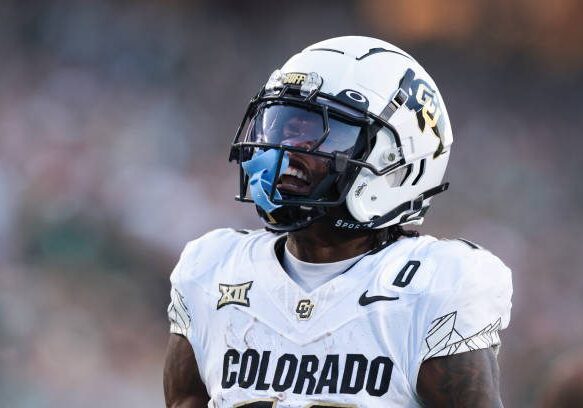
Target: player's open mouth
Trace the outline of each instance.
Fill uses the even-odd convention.
[[[292,162],[280,177],[277,186],[278,190],[287,193],[299,195],[309,195],[311,185],[309,172],[300,162]]]
[[[293,167],[289,166],[286,170],[282,175],[285,175],[297,178],[306,183],[310,183],[309,182],[307,175],[300,169]]]

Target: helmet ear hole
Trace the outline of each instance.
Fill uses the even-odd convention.
[[[413,165],[414,164],[409,163],[405,168],[403,174],[403,176],[400,183],[399,182],[399,186],[403,186],[411,174],[412,173]]]
[[[402,186],[411,171],[410,168],[413,166],[410,164],[400,168],[392,172],[388,173],[385,177],[390,187],[393,188]]]

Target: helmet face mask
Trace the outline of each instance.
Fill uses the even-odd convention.
[[[332,225],[340,228],[359,229],[379,228],[404,222],[406,217],[425,212],[431,196],[446,189],[446,185],[433,186],[420,192],[418,187],[411,187],[410,173],[415,172],[416,186],[425,168],[432,169],[426,162],[428,153],[419,148],[437,141],[430,135],[425,135],[424,144],[417,145],[411,136],[408,146],[403,146],[399,133],[391,121],[393,114],[401,108],[400,122],[404,114],[409,113],[408,124],[415,123],[418,134],[423,133],[420,122],[424,118],[434,119],[429,125],[448,125],[439,140],[440,151],[434,159],[447,162],[447,154],[451,139],[447,114],[432,97],[436,93],[428,82],[423,81],[425,88],[417,94],[416,105],[406,103],[412,96],[412,89],[403,89],[400,85],[410,86],[412,69],[403,73],[400,81],[379,106],[379,92],[368,92],[357,83],[334,83],[344,72],[331,59],[337,58],[338,52],[322,52],[315,44],[289,60],[281,70],[276,70],[256,97],[252,99],[232,144],[230,159],[240,164],[240,193],[235,199],[246,202],[255,202],[259,214],[269,230],[291,231],[306,227],[316,220],[325,218],[331,207],[346,207],[347,219],[329,220]],[[410,190],[406,202],[396,196],[399,206],[386,199],[391,190]],[[378,40],[361,37],[344,37],[367,45]],[[359,63],[358,58],[345,58],[344,65]],[[416,160],[407,160],[407,153],[423,154]],[[327,41],[342,44],[343,37]],[[399,60],[413,60],[404,54]],[[372,64],[359,64],[367,69]],[[440,183],[445,166],[438,177]]]

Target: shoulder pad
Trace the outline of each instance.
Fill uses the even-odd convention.
[[[490,287],[495,286],[511,286],[510,277],[511,273],[509,268],[496,256],[490,252],[474,244],[470,246],[467,242],[460,240],[439,240],[430,244],[427,249],[426,257],[432,260],[436,266],[435,273],[432,280],[432,290],[438,290],[451,289],[452,287],[463,286],[471,287],[476,286]]]

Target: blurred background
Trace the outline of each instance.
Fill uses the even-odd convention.
[[[442,237],[463,237],[479,243],[501,257],[514,271],[515,290],[512,326],[504,332],[501,356],[503,398],[507,407],[533,407],[544,389],[555,361],[583,344],[583,260],[580,234],[583,226],[582,140],[583,116],[583,3],[577,0],[498,0],[292,1],[112,1],[27,1],[3,0],[0,6],[0,407],[162,407],[161,375],[167,337],[168,277],[185,243],[210,229],[225,226],[259,228],[253,207],[233,201],[238,185],[236,167],[227,162],[229,144],[249,100],[276,67],[310,43],[334,36],[353,34],[377,36],[410,51],[434,77],[443,94],[453,123],[455,140],[447,178],[452,184],[449,192],[437,198],[422,232]]]

